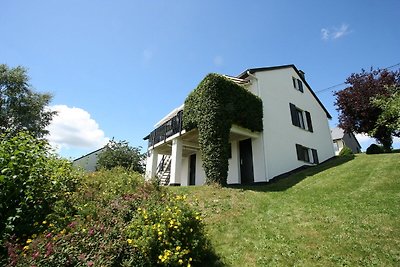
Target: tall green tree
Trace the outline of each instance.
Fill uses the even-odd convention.
[[[4,64],[0,64],[0,133],[9,132],[14,133],[14,134],[22,130],[27,130],[35,137],[40,138],[47,134],[46,126],[49,124],[55,112],[46,108],[51,100],[52,96],[50,94],[34,92],[30,84],[26,69],[19,66],[14,68],[10,68]]]
[[[377,123],[381,115],[384,111],[384,107],[373,103],[374,99],[384,98],[389,100],[393,95],[393,90],[388,89],[391,87],[398,87],[400,84],[400,71],[379,70],[381,69],[374,70],[372,69],[369,71],[362,70],[362,73],[354,73],[345,81],[349,86],[343,90],[335,93],[336,99],[335,104],[339,113],[339,126],[347,132],[352,132],[368,134],[377,140],[386,150],[390,150],[393,141],[392,139],[396,132],[392,127],[388,127],[385,123]]]
[[[140,148],[133,147],[129,145],[127,141],[115,141],[113,138],[105,147],[98,157],[97,165],[97,169],[105,168],[106,169],[110,169],[119,166],[141,173],[145,172],[144,171],[144,163],[143,165],[144,155],[140,152]]]
[[[379,116],[377,121],[376,126],[371,132],[372,136],[380,127],[385,127],[390,130],[391,133],[395,136],[400,137],[400,87],[390,87],[389,90],[393,93],[388,97],[382,96],[375,98],[372,102],[374,106],[379,108],[383,111]]]

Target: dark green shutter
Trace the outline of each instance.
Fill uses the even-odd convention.
[[[289,103],[291,115],[292,123],[294,125],[300,127],[299,119],[297,115],[296,108],[296,106],[291,103]]]
[[[316,149],[311,149],[312,151],[313,159],[313,163],[315,164],[319,164],[318,156],[317,151]]]
[[[298,87],[299,91],[304,92],[303,87],[302,81],[299,79],[297,79],[298,85]]]
[[[312,125],[311,116],[309,112],[305,111],[306,118],[308,127],[308,130],[311,132],[313,132],[313,129]]]
[[[297,144],[296,145],[297,159],[299,160],[303,160],[304,162],[304,158],[303,147],[301,145]]]

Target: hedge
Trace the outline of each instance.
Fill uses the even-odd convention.
[[[229,143],[229,136],[232,123],[254,131],[263,131],[263,125],[262,121],[263,115],[262,100],[247,90],[221,75],[215,74],[208,74],[200,83],[197,88],[192,91],[186,99],[184,104],[183,121],[183,128],[188,131],[197,128],[199,132],[199,143],[202,156],[203,164],[207,178],[207,184],[215,183],[223,185],[227,183]]]

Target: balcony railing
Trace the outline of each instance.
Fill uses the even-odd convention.
[[[177,133],[180,133],[182,129],[182,117],[183,111],[179,111],[176,115],[151,132],[146,138],[148,137],[148,145],[149,147],[154,145],[162,141],[165,141],[168,137],[172,136]]]

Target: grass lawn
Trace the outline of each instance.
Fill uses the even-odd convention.
[[[353,158],[337,158],[319,166],[308,169],[274,183],[263,185],[218,188],[206,186],[182,187],[169,189],[181,194],[188,194],[188,198],[193,201],[197,200],[204,216],[210,238],[217,253],[225,266],[400,266],[400,154],[362,155]]]

